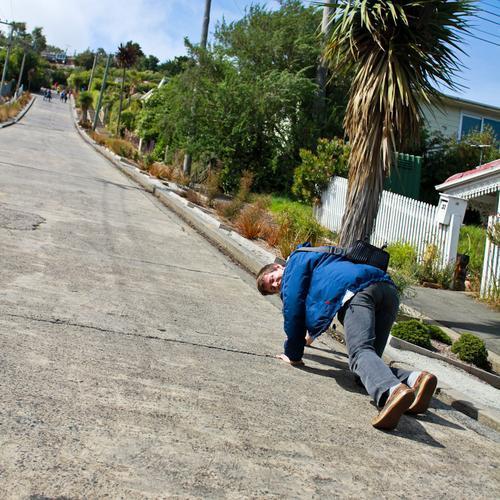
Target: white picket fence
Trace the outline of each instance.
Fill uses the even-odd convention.
[[[496,296],[500,295],[500,247],[496,245],[487,238],[484,257],[480,293],[481,297]],[[489,216],[488,223],[488,228],[492,229],[495,224],[500,223],[500,215]]]
[[[419,260],[423,257],[427,245],[435,244],[438,248],[442,266],[447,265],[449,260],[447,248],[451,234],[449,227],[435,222],[437,207],[429,204],[387,191],[383,191],[378,214],[373,232],[371,236],[371,243],[380,246],[386,243],[402,242],[409,243],[417,249]],[[329,186],[322,196],[322,204],[315,209],[315,216],[322,225],[333,231],[339,232],[346,203],[347,189],[347,179],[335,176]]]

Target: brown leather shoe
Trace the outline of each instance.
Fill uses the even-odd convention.
[[[437,386],[437,378],[433,374],[423,371],[418,377],[413,387],[415,394],[415,400],[406,413],[413,414],[417,414],[424,413],[428,408],[432,397]]]
[[[404,384],[400,384],[394,391],[385,404],[378,415],[372,419],[372,424],[376,429],[390,430],[394,429],[397,425],[401,416],[410,408],[415,398],[414,390]]]

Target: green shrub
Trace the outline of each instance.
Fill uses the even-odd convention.
[[[87,115],[88,109],[92,106],[93,100],[92,94],[90,92],[84,91],[80,93],[78,99],[78,104],[81,109],[82,115],[82,122],[86,122],[87,120]]]
[[[128,142],[122,139],[108,139],[107,144],[110,149],[117,154],[123,157],[131,159],[135,159],[137,156],[137,152],[135,148]]]
[[[145,169],[148,170],[151,168],[154,162],[153,156],[151,154],[147,154],[145,155],[144,156],[142,162]]]
[[[388,245],[387,250],[390,255],[390,264],[391,268],[395,268],[403,271],[414,272],[417,261],[417,250],[409,243],[398,242]]]
[[[249,171],[243,172],[239,182],[239,188],[236,194],[230,202],[223,204],[220,208],[220,213],[225,217],[229,219],[233,219],[238,216],[243,207],[250,197],[250,192],[253,179],[253,174]]]
[[[278,237],[277,246],[280,251],[283,258],[287,258],[297,245],[304,242],[309,241],[312,246],[316,246],[322,239],[327,236],[328,231],[320,225],[312,215],[306,215],[301,211],[290,208],[277,215],[278,231]]]
[[[476,336],[465,332],[456,342],[454,342],[451,348],[452,352],[456,354],[462,361],[474,364],[480,368],[488,370],[491,368],[488,359],[488,354],[484,342]]]
[[[214,169],[210,169],[206,178],[205,183],[205,192],[207,199],[207,205],[211,206],[216,197],[221,193],[220,184],[220,172]]]
[[[312,205],[292,200],[289,197],[272,195],[271,202],[269,209],[272,213],[278,215],[284,211],[291,210],[300,212],[306,217],[313,215],[313,210]]]
[[[135,122],[136,116],[133,112],[127,109],[127,110],[122,111],[121,118],[121,122],[120,127],[124,129],[126,129],[130,131],[134,130],[135,126]]]
[[[452,340],[449,335],[445,333],[442,329],[435,325],[425,325],[432,339],[439,341],[448,345],[452,345]]]
[[[396,337],[411,343],[428,349],[432,349],[431,339],[431,335],[425,325],[416,319],[398,322],[392,327],[391,334]]]
[[[470,259],[467,268],[471,279],[471,283],[477,292],[478,292],[483,265],[485,242],[486,242],[487,232],[484,227],[468,225],[467,226],[461,226],[458,247],[458,253],[468,255]]]
[[[346,175],[348,170],[349,146],[341,139],[335,138],[331,140],[325,139],[319,139],[316,154],[306,149],[300,149],[300,156],[303,162],[294,170],[294,180],[292,188],[292,192],[300,200],[309,203],[315,203],[320,201],[322,193],[326,189],[331,178],[336,175]]]
[[[442,268],[438,246],[434,244],[427,244],[422,261],[416,265],[416,277],[420,283],[428,282],[437,284],[444,288],[449,288],[453,278],[454,268],[454,264],[450,264]]]
[[[390,270],[390,275],[392,280],[396,286],[398,293],[399,297],[411,297],[414,292],[412,292],[412,287],[418,284],[418,281],[413,273],[406,272],[406,271],[394,268]]]

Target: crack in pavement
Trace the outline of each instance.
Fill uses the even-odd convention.
[[[122,184],[104,179],[96,177],[89,177],[63,172],[54,171],[42,168],[10,162],[2,161],[0,159],[0,164],[8,166],[28,169],[47,173],[60,176],[74,177],[77,178],[111,185],[126,190],[145,191],[145,189],[139,186],[130,185]]]
[[[203,348],[235,353],[257,357],[270,358],[274,359],[276,356],[269,354],[252,352],[204,344],[177,339],[167,338],[150,335],[143,335],[136,333],[120,331],[102,328],[91,325],[81,324],[58,318],[50,319],[33,317],[26,315],[21,315],[9,313],[5,313],[3,317],[12,317],[26,319],[32,321],[60,325],[73,326],[98,331],[104,333],[108,333],[131,337],[135,337],[148,340],[153,340],[186,345]],[[199,332],[195,330],[194,332],[200,334],[208,334],[204,332]]]
[[[77,253],[81,253],[88,255],[98,256],[100,258],[107,257],[111,259],[117,259],[126,262],[133,262],[167,268],[183,271],[191,272],[233,280],[239,280],[240,276],[209,271],[201,269],[195,269],[177,265],[151,261],[122,255],[113,253],[94,251],[68,246],[52,244],[51,247],[65,252],[70,251]],[[0,223],[0,228],[4,227]]]

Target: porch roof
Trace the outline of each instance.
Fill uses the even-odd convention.
[[[438,191],[465,199],[471,199],[479,197],[483,195],[500,191],[500,158],[470,170],[453,175],[447,179],[442,184],[435,186]]]

